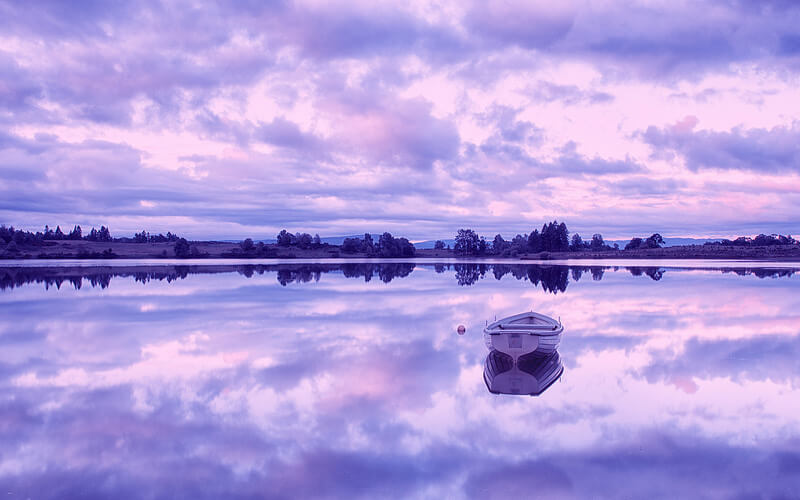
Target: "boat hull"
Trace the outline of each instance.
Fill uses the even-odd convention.
[[[560,322],[538,313],[528,312],[501,319],[490,324],[484,329],[484,338],[488,349],[502,352],[511,356],[515,360],[521,356],[530,353],[535,353],[542,356],[547,356],[555,353],[560,344],[563,327]]]

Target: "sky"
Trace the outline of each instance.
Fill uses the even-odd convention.
[[[488,237],[526,233],[555,218],[586,237],[600,231],[607,239],[649,235],[726,237],[761,233],[797,234],[800,222],[800,4],[791,0],[635,1],[415,1],[398,2],[314,0],[204,2],[112,1],[0,2],[0,223],[33,230],[49,225],[109,226],[114,236],[172,231],[193,238],[272,238],[283,228],[328,236],[387,231],[416,240],[452,237],[458,228],[469,227]]]

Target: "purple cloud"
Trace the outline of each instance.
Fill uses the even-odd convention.
[[[385,95],[359,92],[344,88],[340,94],[326,99],[323,105],[332,107],[336,113],[349,118],[348,126],[337,128],[333,135],[341,142],[342,149],[366,160],[394,166],[407,166],[418,169],[429,169],[434,161],[453,159],[457,153],[460,141],[458,131],[452,122],[432,116],[430,104],[423,99],[397,100]]]
[[[800,128],[796,122],[790,127],[780,126],[769,129],[746,129],[738,126],[729,132],[695,131],[694,126],[688,127],[680,125],[665,128],[649,127],[642,135],[645,142],[652,146],[656,157],[663,157],[676,154],[684,159],[688,168],[694,171],[705,169],[742,170],[776,173],[793,171],[800,172]]]
[[[559,7],[541,2],[474,2],[469,8],[465,21],[466,26],[474,33],[500,45],[515,45],[526,48],[544,48],[564,38],[573,26],[576,14],[567,7]]]
[[[283,118],[276,118],[270,122],[262,124],[255,130],[255,137],[263,142],[277,146],[305,151],[318,149],[324,147],[323,141],[312,134],[302,132],[296,124]]]
[[[8,113],[13,115],[27,108],[34,107],[31,101],[41,97],[42,93],[42,88],[35,81],[31,74],[22,69],[13,57],[9,54],[5,52],[0,52],[0,79],[3,83],[0,87],[0,119],[4,119],[4,115]]]
[[[534,100],[548,102],[557,101],[561,101],[569,105],[587,104],[608,103],[614,100],[614,96],[606,92],[594,91],[584,91],[574,85],[561,85],[550,82],[540,81],[536,84],[531,86],[530,91],[531,96]]]

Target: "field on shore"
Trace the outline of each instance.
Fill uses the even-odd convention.
[[[596,251],[527,253],[505,258],[512,261],[522,260],[583,259],[707,259],[800,260],[800,245],[750,246],[694,245],[649,249]],[[137,259],[175,258],[175,243],[137,243],[70,241],[49,241],[43,246],[19,245],[16,250],[0,249],[0,259],[100,259],[104,258]],[[295,247],[282,247],[272,244],[246,251],[237,243],[205,241],[190,242],[195,251],[191,258],[339,258],[364,258],[369,256],[362,253],[342,253],[339,246],[324,244],[318,248],[302,249]],[[452,250],[418,249],[415,257],[426,258],[452,258],[459,257]],[[492,255],[486,258],[498,259],[504,257]]]

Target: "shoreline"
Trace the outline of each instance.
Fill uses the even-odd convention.
[[[15,252],[0,251],[0,266],[6,261],[39,261],[62,260],[98,261],[119,260],[152,260],[156,261],[189,260],[250,260],[257,261],[326,259],[334,261],[361,260],[372,262],[395,262],[399,259],[408,262],[425,259],[467,260],[472,261],[498,261],[506,263],[528,263],[557,261],[632,260],[739,260],[773,262],[800,261],[800,245],[778,245],[759,247],[747,246],[699,245],[677,246],[651,249],[523,253],[513,256],[488,255],[459,256],[451,250],[418,249],[413,257],[390,258],[357,253],[343,253],[340,246],[325,244],[315,248],[303,249],[295,247],[282,247],[275,244],[264,245],[258,250],[244,251],[238,243],[204,241],[190,242],[196,252],[188,259],[175,257],[174,243],[92,242],[87,241],[50,241],[46,245],[38,246],[20,245]]]
[[[724,269],[751,268],[800,269],[800,260],[748,259],[729,259],[697,258],[693,259],[657,258],[555,259],[544,260],[489,258],[434,258],[418,257],[414,258],[264,258],[255,259],[213,258],[180,259],[174,258],[150,259],[146,258],[128,259],[36,259],[0,260],[0,271],[29,270],[89,270],[108,269],[133,271],[169,268],[191,268],[218,269],[320,266],[330,267],[353,266],[389,266],[399,264],[410,264],[424,266],[529,266],[590,268],[594,267],[615,268],[636,267],[640,268],[687,269]]]

